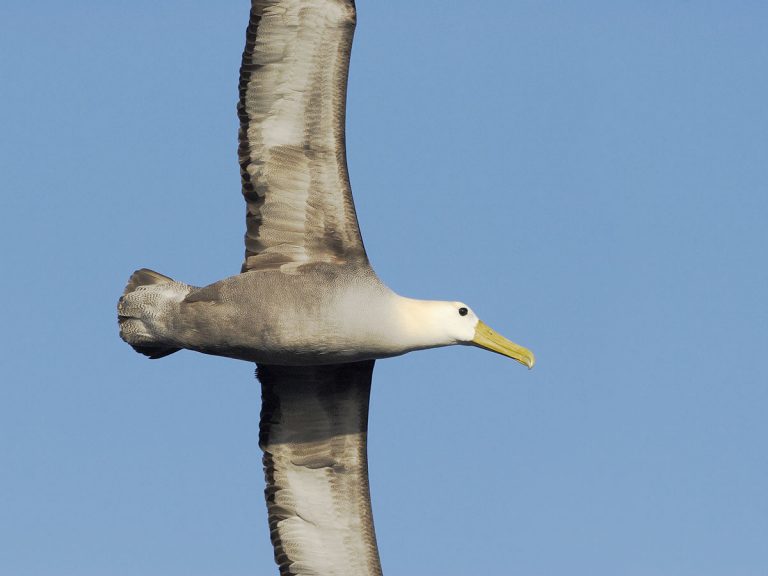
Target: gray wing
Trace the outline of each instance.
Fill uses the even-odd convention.
[[[348,68],[356,17],[354,0],[253,0],[240,73],[238,115],[240,119],[239,150],[243,194],[247,204],[246,258],[241,271],[269,267],[296,267],[307,262],[367,262],[354,207],[347,170],[344,127]]]
[[[267,486],[265,491],[271,536],[281,575],[365,576],[381,575],[381,571],[371,512],[367,468],[367,427],[370,386],[374,360],[356,363],[323,366],[295,367],[258,365],[258,377],[262,384],[262,403],[260,438]]]

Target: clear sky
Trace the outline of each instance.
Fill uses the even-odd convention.
[[[530,372],[508,359],[466,347],[428,351],[377,363],[372,396],[369,451],[374,513],[386,576],[506,574],[533,576],[751,576],[768,575],[768,307],[768,39],[768,4],[757,1],[531,1],[359,0],[348,109],[348,161],[367,252],[381,277],[402,295],[467,301],[489,325],[536,352],[539,364]],[[257,433],[260,395],[251,364],[182,352],[154,363],[135,353],[118,339],[114,305],[131,271],[144,266],[200,286],[240,271],[244,215],[236,158],[236,83],[249,2],[4,0],[0,5],[0,239],[3,249],[0,384],[0,574],[11,576],[235,576],[276,573],[269,543]]]

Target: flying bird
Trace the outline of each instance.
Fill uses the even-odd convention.
[[[117,306],[121,338],[148,358],[161,358],[182,349],[255,362],[262,391],[260,437],[266,481],[268,518],[276,562],[282,575],[381,575],[370,502],[367,469],[367,421],[373,362],[417,350],[458,344],[475,346],[503,354],[531,368],[534,354],[491,330],[463,302],[418,300],[397,295],[378,278],[367,259],[351,194],[345,150],[345,106],[349,59],[356,20],[355,0],[252,0],[239,81],[239,162],[246,209],[245,259],[240,273],[205,287],[194,287],[145,268],[133,273]]]

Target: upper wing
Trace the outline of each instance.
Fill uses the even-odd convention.
[[[258,377],[262,384],[262,408],[260,426],[260,441],[267,484],[265,491],[271,536],[281,575],[382,576],[371,513],[367,469],[367,427],[370,386],[374,360],[347,364],[301,367],[258,365]]]
[[[317,262],[367,261],[354,208],[347,170],[344,127],[348,66],[356,18],[354,0],[253,0],[240,73],[238,115],[240,119],[239,150],[243,193],[247,203],[246,257],[242,270]]]

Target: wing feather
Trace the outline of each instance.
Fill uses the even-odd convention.
[[[240,73],[238,115],[240,120],[239,151],[243,194],[247,203],[244,271],[278,265],[294,267],[311,262],[367,262],[354,207],[347,169],[344,129],[348,67],[356,18],[354,2],[350,0],[253,0]]]
[[[370,386],[374,360],[356,363],[308,367],[258,366],[258,377],[262,384],[263,399],[260,426],[260,436],[267,487],[265,491],[271,536],[281,575],[362,576],[381,576],[381,571],[370,504],[367,467],[367,427]]]

